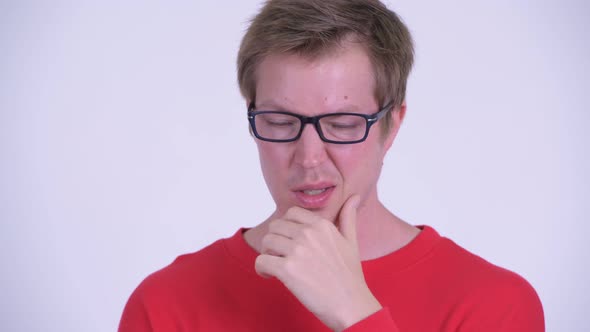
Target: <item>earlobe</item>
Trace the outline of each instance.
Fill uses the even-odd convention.
[[[399,123],[398,127],[399,129],[399,125],[400,127],[404,119],[406,112],[406,103],[404,100],[397,111],[399,114]]]

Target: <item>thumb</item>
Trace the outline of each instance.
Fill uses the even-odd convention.
[[[359,205],[360,201],[360,196],[355,194],[348,198],[342,207],[339,214],[339,230],[345,239],[352,242],[358,248],[356,227],[357,217],[357,209]]]

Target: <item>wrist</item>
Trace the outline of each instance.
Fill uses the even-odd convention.
[[[334,331],[339,332],[343,331],[353,325],[369,317],[379,311],[383,308],[379,302],[367,288],[368,294],[363,301],[354,301],[350,303],[344,303],[345,307],[341,312],[340,319],[338,319]]]

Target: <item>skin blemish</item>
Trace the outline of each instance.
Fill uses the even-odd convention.
[[[345,95],[344,98],[344,100],[348,100],[348,96]]]

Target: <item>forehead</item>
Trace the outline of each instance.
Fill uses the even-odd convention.
[[[293,111],[312,110],[316,113],[328,112],[344,108],[356,108],[360,110],[374,110],[377,105],[375,97],[375,81],[373,67],[365,49],[360,43],[347,42],[324,54],[311,58],[296,54],[270,54],[258,65],[256,79],[256,103],[257,107],[268,106],[283,107]]]

